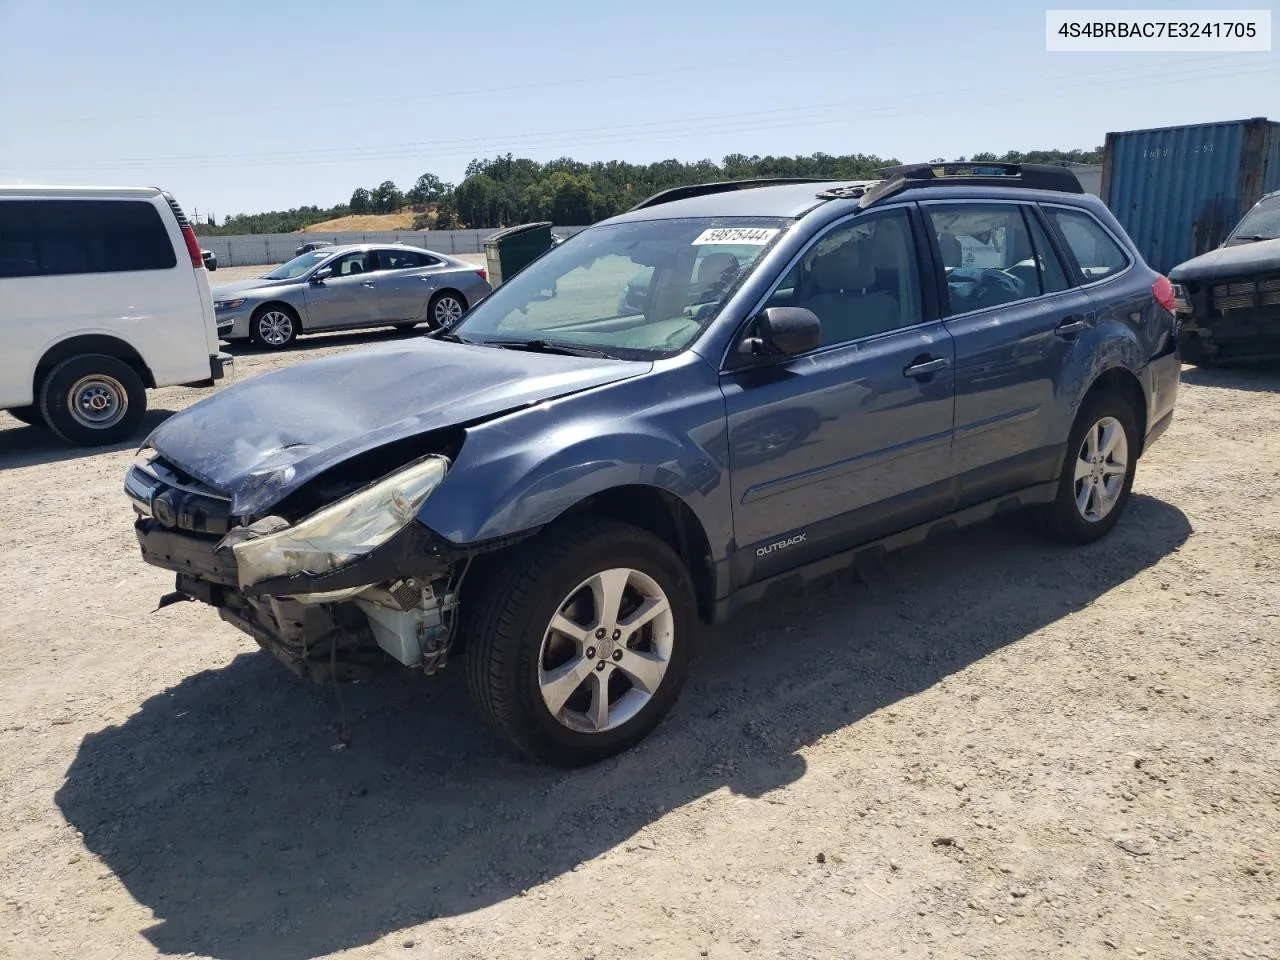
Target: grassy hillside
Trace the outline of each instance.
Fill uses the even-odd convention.
[[[302,232],[322,233],[343,232],[368,232],[410,230],[417,215],[410,210],[389,214],[350,215],[309,225],[302,228]]]

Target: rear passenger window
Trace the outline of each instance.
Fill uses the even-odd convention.
[[[44,276],[171,269],[178,263],[173,245],[158,210],[148,202],[99,200],[0,200],[0,277]]]
[[[1093,282],[1117,273],[1128,266],[1128,258],[1124,251],[1103,227],[1091,216],[1083,212],[1048,206],[1046,210],[1059,229],[1086,282]]]
[[[941,203],[926,205],[926,212],[936,236],[946,277],[949,303],[948,316],[994,307],[1063,290],[1068,285],[1061,266],[1043,233],[1021,204]]]

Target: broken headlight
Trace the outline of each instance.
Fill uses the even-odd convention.
[[[446,457],[432,456],[415,463],[312,514],[296,524],[254,539],[245,539],[232,543],[241,587],[265,580],[304,573],[316,575],[332,571],[372,552],[411,522],[427,498],[445,477],[449,464]]]

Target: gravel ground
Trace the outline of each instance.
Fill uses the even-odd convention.
[[[331,690],[305,685],[197,603],[150,612],[172,579],[139,561],[121,485],[130,450],[71,451],[0,413],[0,575],[10,587],[0,605],[0,862],[0,956],[97,960],[172,955],[289,960],[312,957],[551,958],[1144,957],[1280,957],[1280,678],[1276,653],[1280,637],[1280,373],[1186,371],[1175,426],[1142,462],[1129,512],[1107,541],[1081,550],[1046,545],[1013,521],[986,526],[746,613],[711,634],[679,706],[653,737],[625,757],[567,774],[531,766],[507,753],[477,722],[457,668],[429,681],[406,678],[347,688],[353,745],[339,751]],[[240,352],[239,377],[396,335],[382,333],[308,338],[284,356]],[[201,397],[199,390],[155,391],[151,423]]]

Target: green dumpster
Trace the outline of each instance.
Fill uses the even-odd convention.
[[[498,232],[486,239],[484,244],[489,281],[495,288],[522,269],[552,246],[551,222],[538,222],[515,226]]]

